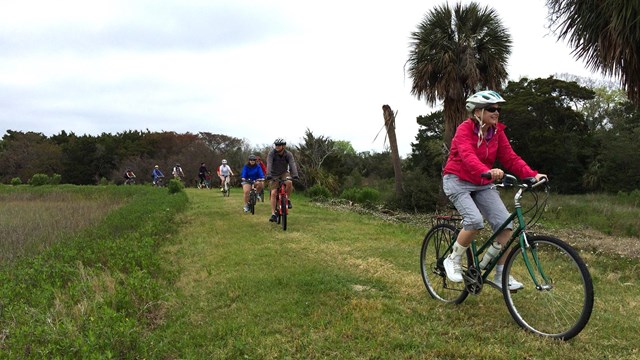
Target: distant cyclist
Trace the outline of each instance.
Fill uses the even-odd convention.
[[[217,174],[221,180],[220,191],[224,191],[224,187],[225,177],[227,180],[229,176],[233,176],[234,174],[230,167],[228,166],[227,161],[228,160],[223,159],[220,166],[219,166],[217,170]]]
[[[174,167],[172,171],[172,174],[174,178],[180,180],[184,179],[185,176],[183,171],[179,163],[177,163]]]
[[[165,177],[164,176],[162,172],[161,172],[158,165],[155,165],[155,166],[152,172],[153,181],[153,185],[158,186],[160,185],[159,180]]]
[[[250,181],[255,181],[256,192],[259,194],[263,187],[262,179],[263,180],[265,176],[263,171],[261,167],[256,163],[256,156],[251,154],[248,158],[248,162],[244,165],[241,173],[241,177],[243,189],[244,197],[244,211],[247,212],[249,211],[249,193],[251,189],[251,185]]]
[[[209,172],[209,171],[206,167],[204,162],[202,162],[199,169],[198,174],[200,181],[199,179],[199,183],[200,187],[204,187],[207,175]]]
[[[136,176],[132,170],[131,169],[127,169],[124,174],[124,184],[126,185],[130,185],[135,183],[135,180]]]
[[[266,179],[271,180],[269,184],[271,195],[271,202],[272,214],[269,221],[273,222],[277,222],[277,216],[275,215],[276,207],[276,196],[278,188],[278,181],[275,179],[280,179],[284,180],[291,176],[296,180],[298,177],[298,169],[293,154],[285,149],[286,143],[283,139],[276,139],[274,142],[274,148],[269,153],[267,157],[267,173]],[[287,196],[290,196],[293,188],[291,180],[287,180],[285,183]],[[291,208],[291,203],[289,199],[288,207]]]
[[[263,172],[266,176],[267,172],[266,164],[264,163],[259,155],[256,155],[256,163],[260,166],[263,171]]]

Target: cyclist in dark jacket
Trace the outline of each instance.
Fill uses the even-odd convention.
[[[276,206],[276,195],[278,187],[278,181],[275,179],[280,179],[284,180],[290,177],[297,179],[299,178],[297,166],[293,154],[285,149],[286,143],[283,139],[276,139],[274,142],[274,148],[269,153],[267,157],[267,180],[271,180],[269,184],[271,195],[271,202],[272,214],[269,221],[276,222],[277,218],[275,214]],[[287,179],[286,184],[286,192],[289,197],[293,188],[292,181]],[[291,203],[289,199],[288,207],[291,208]]]
[[[205,186],[205,181],[206,175],[209,171],[208,170],[206,167],[204,162],[202,162],[200,166],[198,175],[200,180],[200,185],[202,188],[204,184]]]

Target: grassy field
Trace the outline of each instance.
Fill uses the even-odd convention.
[[[239,190],[226,199],[215,191],[187,189],[186,197],[139,186],[111,188],[113,199],[122,199],[99,224],[58,242],[41,254],[0,268],[0,300],[4,306],[0,319],[0,358],[284,359],[640,359],[640,345],[635,341],[640,313],[638,259],[586,249],[580,253],[587,262],[594,280],[596,305],[590,322],[582,333],[569,342],[552,341],[521,331],[510,316],[500,293],[488,287],[459,306],[445,305],[429,298],[419,275],[419,248],[428,226],[390,223],[371,215],[363,215],[344,210],[319,207],[295,195],[287,232],[268,222],[268,203],[258,204],[255,215],[243,214]]]

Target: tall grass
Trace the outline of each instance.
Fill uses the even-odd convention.
[[[69,187],[37,189],[34,193],[34,201],[41,202],[57,197],[53,192],[67,192],[72,196],[79,196],[88,201],[101,203],[110,197],[125,204],[112,210],[91,226],[76,230],[37,252],[0,266],[0,358],[20,359],[63,358],[135,358],[141,351],[141,341],[163,318],[167,294],[171,288],[173,270],[164,266],[157,251],[176,227],[174,221],[176,213],[185,207],[187,200],[183,192],[171,196],[167,190],[140,186],[124,187],[106,186],[102,187]],[[60,206],[59,211],[68,215],[67,210],[77,211],[75,207]]]
[[[35,253],[65,237],[98,223],[107,213],[121,205],[126,200],[122,198],[114,198],[106,195],[100,198],[87,198],[78,193],[58,191],[43,192],[37,195],[32,192],[20,192],[0,193],[0,233],[2,237],[0,244],[0,263],[11,261],[22,256]]]

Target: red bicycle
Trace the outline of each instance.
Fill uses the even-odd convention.
[[[289,207],[289,201],[288,196],[286,190],[286,182],[292,178],[287,176],[286,179],[277,179],[278,183],[278,188],[276,194],[276,208],[277,224],[281,225],[283,230],[286,231],[287,229],[287,219]]]

